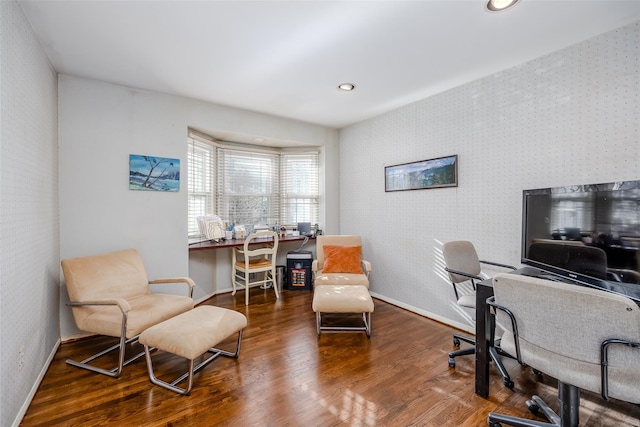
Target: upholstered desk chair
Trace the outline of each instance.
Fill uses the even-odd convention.
[[[237,288],[245,289],[245,305],[249,304],[249,292],[250,287],[260,285],[273,287],[277,300],[280,296],[276,282],[276,258],[279,240],[277,233],[269,230],[263,230],[250,234],[245,240],[244,245],[240,248],[234,248],[232,258],[232,276],[233,290],[232,295],[236,294]],[[251,250],[250,245],[261,240],[265,240],[265,245]]]
[[[559,406],[559,416],[540,397],[535,396],[526,403],[533,415],[542,412],[551,424],[492,413],[488,417],[489,425],[577,427],[579,421],[580,389],[600,393],[605,400],[613,398],[638,404],[640,400],[640,308],[633,300],[621,295],[582,286],[511,274],[498,274],[493,278],[494,302],[489,303],[497,309],[497,320],[504,330],[501,345],[503,350],[509,353],[519,361],[558,380]]]
[[[80,362],[67,359],[67,364],[113,377],[119,377],[124,366],[143,356],[143,351],[125,361],[126,344],[137,341],[138,335],[146,329],[165,320],[192,309],[194,305],[192,295],[195,284],[190,278],[184,277],[160,279],[149,281],[141,258],[135,248],[102,254],[62,260],[61,264],[70,300],[67,304],[71,308],[77,327],[84,332],[120,338],[119,343],[103,351]],[[185,283],[188,287],[188,296],[151,293],[150,284]],[[119,350],[117,367],[111,369],[106,369],[90,364],[95,360],[115,350]]]
[[[362,259],[362,243],[360,235],[321,235],[316,237],[316,258],[312,263],[312,271],[314,275],[314,286],[325,285],[363,285],[369,288],[369,275],[371,271],[371,262]]]
[[[481,264],[485,264],[515,270],[513,266],[492,262],[479,260],[476,250],[472,243],[467,241],[454,241],[443,244],[443,254],[448,274],[453,287],[458,306],[476,309],[475,281],[481,281],[489,278],[482,270]],[[475,354],[475,339],[459,334],[454,334],[453,339],[454,346],[459,347],[461,340],[473,346],[449,352],[449,367],[455,367],[455,358],[459,356]],[[491,359],[501,374],[505,386],[512,389],[514,384],[499,357],[499,347],[490,347],[489,351]],[[468,281],[472,285],[473,292],[461,294],[458,289],[458,285]]]

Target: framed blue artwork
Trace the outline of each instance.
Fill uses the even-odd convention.
[[[178,192],[180,187],[180,159],[130,154],[129,190],[133,190]]]

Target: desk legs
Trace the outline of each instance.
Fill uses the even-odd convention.
[[[475,363],[475,393],[484,398],[487,398],[489,394],[489,374],[490,360],[489,349],[493,340],[494,328],[494,318],[487,306],[486,300],[493,295],[493,287],[478,282],[476,292],[476,340]]]

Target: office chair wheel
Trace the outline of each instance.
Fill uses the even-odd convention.
[[[455,347],[459,347],[460,345],[460,341],[457,337],[453,337],[453,344]]]
[[[455,359],[451,357],[449,357],[448,362],[449,367],[451,368],[455,368]]]
[[[532,368],[533,373],[538,376],[542,376],[543,375],[542,372],[534,368]]]
[[[492,421],[488,421],[488,425],[491,427],[501,427],[502,425],[498,422]]]
[[[540,408],[536,403],[531,400],[527,400],[526,403],[526,405],[529,411],[534,415],[538,415]]]
[[[509,379],[504,379],[503,383],[508,389],[513,390],[514,386],[514,381],[513,381]]]

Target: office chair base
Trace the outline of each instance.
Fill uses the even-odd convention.
[[[461,341],[468,343],[475,346],[475,340],[476,339],[465,336],[457,334],[453,334],[453,344],[455,347],[459,347],[461,343]]]
[[[473,347],[469,348],[461,349],[450,352],[448,356],[448,363],[450,368],[455,368],[455,357],[460,356],[474,354],[475,352],[475,339],[463,335],[455,334],[453,336],[453,346],[459,348],[462,341],[472,345]]]
[[[448,359],[449,367],[454,368],[455,368],[455,357],[474,354],[475,352],[475,347],[470,347],[466,348],[453,351],[448,354]]]
[[[491,359],[501,375],[503,379],[503,384],[509,389],[513,390],[514,386],[514,383],[502,362],[499,357],[500,351],[494,347],[489,347],[489,354]]]
[[[499,371],[503,379],[503,384],[512,391],[514,387],[514,383],[511,379],[509,374],[499,358],[500,351],[499,348],[493,347],[489,347],[489,355],[491,360]],[[454,345],[462,340],[473,345],[473,347],[466,348],[453,351],[448,354],[448,364],[450,368],[455,368],[455,358],[459,356],[475,354],[475,341],[470,338],[456,334],[454,337]]]
[[[515,427],[543,427],[547,426],[564,427],[578,427],[579,423],[579,389],[574,386],[558,382],[558,389],[560,408],[560,416],[549,407],[539,396],[535,395],[526,402],[527,407],[532,414],[537,415],[541,412],[546,417],[549,422],[544,422],[527,419],[492,413],[488,416],[488,425],[492,427],[500,427],[504,425]]]

